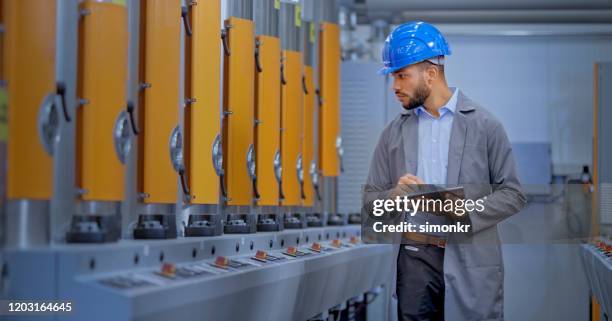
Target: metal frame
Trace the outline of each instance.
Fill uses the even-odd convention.
[[[390,287],[391,265],[387,264],[393,251],[391,245],[350,244],[351,237],[357,237],[361,229],[357,226],[348,226],[257,234],[244,236],[239,235],[152,241],[123,241],[116,244],[59,246],[51,249],[7,252],[9,273],[8,298],[44,297],[48,299],[72,300],[75,307],[74,314],[54,316],[59,320],[167,320],[171,318],[185,320],[202,320],[202,315],[217,320],[305,320],[380,286]],[[164,263],[176,264],[177,268],[197,265],[210,273],[201,276],[165,278],[156,274]],[[149,280],[154,285],[122,289],[101,282],[117,276]],[[231,268],[226,271],[210,266],[217,256],[254,264],[239,269]],[[260,263],[252,259],[258,249],[286,259],[279,262]],[[299,251],[312,253],[306,256],[293,258],[283,254],[290,247],[297,247]],[[329,249],[318,253],[308,250],[314,241]],[[41,273],[32,274],[34,268],[42,265],[50,267]],[[341,248],[334,247],[333,239],[341,240]]]
[[[75,200],[76,194],[75,182],[76,168],[75,162],[76,136],[76,117],[70,122],[62,121],[60,125],[60,138],[55,148],[54,161],[53,197],[51,201],[50,212],[50,233],[51,243],[60,243],[64,241],[66,229],[73,215],[76,211],[76,204]],[[78,35],[80,14],[78,0],[57,0],[57,35],[56,58],[56,82],[64,82],[66,90],[65,96],[68,113],[75,116],[79,103],[76,96],[78,52]]]

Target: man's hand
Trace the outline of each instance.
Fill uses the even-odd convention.
[[[398,185],[421,185],[425,184],[420,178],[412,174],[408,173],[401,177],[400,178],[398,181]]]
[[[406,173],[406,174],[399,178],[396,186],[392,192],[392,198],[399,196],[401,197],[411,193],[418,192],[418,185],[424,185],[425,183],[418,177],[410,173]]]

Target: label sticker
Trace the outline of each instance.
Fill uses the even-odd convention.
[[[300,5],[296,5],[295,8],[295,26],[297,27],[301,27],[301,7]]]
[[[274,8],[278,10],[279,8],[280,10],[280,0],[274,0]]]
[[[309,41],[312,43],[314,43],[315,42],[316,32],[314,23],[310,23],[309,37]]]

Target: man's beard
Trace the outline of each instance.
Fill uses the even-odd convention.
[[[420,106],[422,106],[431,93],[431,89],[427,88],[428,87],[424,84],[420,85],[422,86],[417,87],[414,94],[414,98],[410,97],[409,102],[408,104],[404,105],[403,106],[404,109],[408,110],[412,110]]]

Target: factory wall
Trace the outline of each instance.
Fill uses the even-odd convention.
[[[452,27],[448,27],[451,34],[448,39],[454,53],[447,58],[447,75],[449,85],[459,87],[502,120],[512,143],[550,142],[553,173],[559,175],[580,173],[582,165],[592,165],[593,88],[593,64],[597,62],[612,60],[612,35],[552,35],[548,36],[468,35],[452,35]],[[401,108],[396,101],[389,99],[388,120],[392,119]],[[541,26],[542,30],[547,30],[547,26]]]

